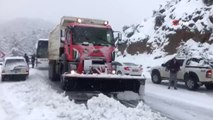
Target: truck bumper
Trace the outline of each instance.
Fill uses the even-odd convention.
[[[103,74],[94,74],[96,75],[88,74],[64,74],[63,77],[64,82],[68,83],[67,84],[71,83],[71,84],[75,83],[76,85],[70,87],[76,87],[71,90],[77,90],[77,91],[81,90],[86,91],[92,91],[109,92],[115,92],[132,91],[142,95],[144,92],[145,81],[146,79],[142,77],[132,76],[113,75]]]

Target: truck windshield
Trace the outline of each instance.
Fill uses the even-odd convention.
[[[77,26],[76,28],[75,26],[73,33],[74,31],[73,38],[74,36],[73,40],[73,44],[82,44],[86,43],[96,45],[105,46],[109,46],[110,44],[110,46],[114,45],[114,42],[113,33],[111,29],[101,28],[87,27]]]

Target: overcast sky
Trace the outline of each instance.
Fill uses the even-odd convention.
[[[143,19],[152,16],[152,9],[158,9],[160,4],[163,2],[163,4],[168,0],[0,0],[0,21],[10,20],[15,18],[22,17],[35,18],[39,18],[50,21],[54,23],[59,22],[62,16],[68,16],[85,17],[92,18],[109,20],[109,21],[113,28],[117,30],[121,30],[122,26],[125,25],[135,24],[140,23]]]

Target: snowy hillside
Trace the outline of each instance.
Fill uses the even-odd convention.
[[[48,22],[38,19],[33,19],[19,18],[17,19],[16,19],[6,22],[0,24],[0,51],[2,51],[6,53],[7,55],[16,54],[22,55],[25,53],[32,54],[34,50],[36,41],[40,38],[48,38],[48,35],[50,31],[53,27],[54,25]]]
[[[212,27],[213,27],[211,18],[213,9],[213,2],[210,0],[172,0],[166,4],[155,11],[153,11],[153,15],[148,19],[143,21],[141,24],[129,26],[125,26],[123,29],[125,39],[123,41],[119,41],[118,44],[119,56],[134,55],[134,57],[150,54],[152,60],[177,53],[181,55],[190,55],[208,56],[211,60],[213,57],[213,47]]]

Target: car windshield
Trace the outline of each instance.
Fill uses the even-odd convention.
[[[5,66],[5,67],[9,67],[11,68],[18,67],[26,67],[27,65],[25,61],[23,60],[25,59],[8,59],[7,61],[6,59]]]
[[[111,29],[102,28],[86,27],[84,27],[78,26],[74,28],[74,32],[73,37],[74,37],[73,42],[73,44],[82,44],[86,43],[90,44],[103,46],[108,45],[106,46],[111,45],[109,46],[114,45],[114,42],[113,33]]]
[[[123,63],[124,65],[129,66],[139,66],[137,64],[131,63]]]

